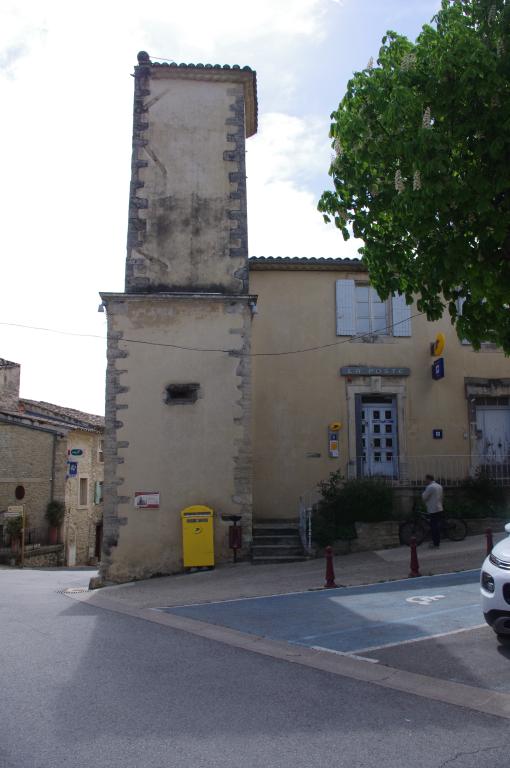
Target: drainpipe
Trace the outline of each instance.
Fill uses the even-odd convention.
[[[54,501],[54,488],[55,478],[56,456],[56,448],[57,434],[54,433],[53,436],[52,461],[51,473],[50,482],[50,501]]]

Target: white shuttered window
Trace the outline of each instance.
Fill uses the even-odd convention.
[[[456,301],[456,305],[458,316],[462,315],[463,311],[463,306],[465,301],[465,297],[459,297]],[[470,341],[462,337],[461,342],[464,345],[470,345]]]
[[[336,281],[336,306],[337,328],[337,335],[345,335],[350,336],[355,335],[356,331],[355,314],[355,284],[354,280],[347,279]]]
[[[376,291],[367,284],[356,284],[355,280],[345,279],[336,281],[336,319],[337,335],[350,336],[366,334],[404,336],[411,336],[411,307],[406,304],[404,296],[396,295],[390,301],[381,301]]]
[[[406,304],[405,296],[400,294],[395,294],[392,298],[392,327],[393,335],[397,337],[407,337],[411,336],[411,306]]]

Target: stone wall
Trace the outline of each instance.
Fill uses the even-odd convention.
[[[0,409],[11,411],[17,411],[18,407],[20,380],[20,365],[0,358]]]
[[[47,503],[52,499],[64,502],[66,509],[65,520],[61,532],[65,546],[66,562],[69,555],[69,549],[76,547],[75,564],[86,565],[94,554],[96,526],[102,519],[102,503],[96,505],[94,496],[95,482],[103,480],[103,467],[99,450],[102,433],[76,429],[66,435],[18,422],[0,423],[0,512],[5,511],[8,506],[23,504],[25,512],[27,528],[36,529],[35,538],[43,543],[47,541],[48,524],[45,518]],[[88,486],[88,495],[86,504],[80,504],[79,494],[80,478],[86,479]],[[76,477],[68,477],[69,459],[77,460],[78,472]],[[18,486],[22,486],[25,492],[24,499],[18,500],[14,492]],[[74,449],[82,450],[81,456],[71,456],[69,452]]]
[[[353,552],[377,550],[395,547],[399,546],[400,542],[399,537],[399,521],[383,521],[376,523],[363,523],[359,522],[355,523],[356,528],[357,538],[350,542],[350,550]]]
[[[64,538],[66,546],[66,562],[70,563],[70,558],[75,558],[75,565],[86,565],[94,555],[95,546],[96,526],[102,521],[103,511],[103,502],[96,503],[96,483],[104,481],[104,464],[102,460],[103,453],[100,449],[103,438],[102,433],[87,432],[83,430],[74,430],[69,433],[67,445],[69,454],[68,458],[76,462],[78,466],[78,474],[73,477],[68,477],[66,485],[66,515],[64,523]],[[86,500],[80,500],[80,482],[86,483],[87,491]],[[70,454],[74,451],[83,451],[79,456]]]
[[[507,519],[489,517],[485,518],[480,518],[466,519],[466,522],[468,530],[468,535],[478,535],[485,534],[487,529],[490,528],[493,533],[499,532],[503,532],[505,525],[509,519]]]
[[[60,567],[64,565],[64,547],[61,543],[57,545],[44,546],[33,548],[25,548],[25,567],[30,568]],[[13,567],[20,567],[21,555],[19,546],[16,550],[10,550],[4,549],[0,550],[0,563]]]
[[[60,567],[64,565],[64,545],[55,545],[32,550],[25,551],[25,567],[32,568],[37,568]]]
[[[66,442],[64,438],[48,431],[39,430],[16,423],[0,423],[0,511],[4,511],[9,505],[24,504],[28,527],[42,528],[47,526],[44,516],[47,503],[53,498],[64,501],[64,488],[67,454]],[[26,494],[22,500],[16,500],[15,491],[17,486],[23,486]],[[53,476],[53,466],[56,470]]]

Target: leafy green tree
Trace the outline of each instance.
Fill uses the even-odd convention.
[[[396,291],[405,294],[408,302],[416,295],[418,310],[426,313],[429,320],[440,319],[446,306],[459,335],[478,347],[482,341],[493,341],[510,354],[510,0],[442,0],[442,7],[429,25],[425,25],[415,43],[390,30],[383,39],[378,59],[349,81],[346,94],[332,117],[331,133],[335,153],[330,169],[335,191],[324,191],[318,206],[326,221],[333,219],[346,240],[353,235],[365,242],[360,251],[369,270],[373,284],[383,298]]]

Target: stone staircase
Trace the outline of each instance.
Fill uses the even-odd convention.
[[[304,552],[299,532],[299,525],[295,521],[265,520],[261,522],[253,522],[253,539],[251,551],[252,564],[269,564],[286,563],[306,560],[307,558]]]

